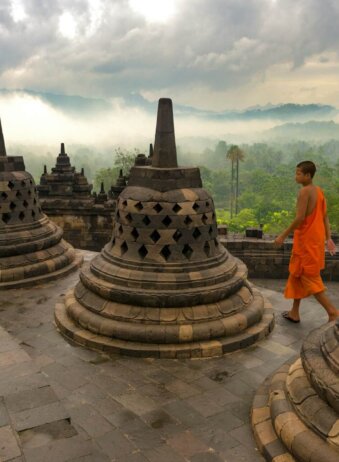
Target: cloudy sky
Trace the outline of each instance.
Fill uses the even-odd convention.
[[[212,110],[242,109],[250,106],[283,103],[318,103],[339,105],[339,27],[339,0],[48,0],[0,0],[0,89],[28,89],[37,91],[123,101],[130,94],[139,94],[151,102],[162,96],[172,97],[176,103]]]

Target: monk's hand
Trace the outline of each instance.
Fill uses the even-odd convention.
[[[284,237],[283,235],[278,235],[280,236],[277,236],[274,242],[275,246],[277,247],[281,247],[284,243],[285,238]]]
[[[327,250],[328,250],[331,256],[335,255],[336,253],[336,245],[332,239],[328,239],[326,243]]]

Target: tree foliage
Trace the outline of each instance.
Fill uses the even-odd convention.
[[[217,217],[218,223],[227,224],[231,231],[242,231],[247,227],[263,225],[264,233],[278,233],[288,226],[295,216],[296,197],[299,188],[295,181],[295,167],[298,162],[308,159],[314,161],[317,166],[317,171],[314,182],[324,190],[327,201],[328,211],[332,229],[339,232],[339,142],[331,141],[319,146],[300,141],[283,145],[270,145],[263,143],[239,146],[246,155],[243,160],[239,177],[239,214],[231,219],[230,208],[230,203],[232,168],[225,158],[225,165],[222,169],[218,168],[209,168],[205,165],[202,169],[202,177],[204,185],[212,194],[217,208]],[[236,159],[235,151],[230,146],[227,152],[227,158]],[[217,152],[217,144],[214,154]]]

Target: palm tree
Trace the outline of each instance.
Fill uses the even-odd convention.
[[[233,216],[233,207],[235,201],[235,214],[238,215],[238,207],[239,185],[239,161],[243,161],[245,156],[244,151],[240,149],[237,145],[232,145],[228,150],[226,156],[227,159],[231,160],[232,165],[231,176],[231,219]],[[235,189],[234,186],[234,178],[236,180]],[[236,166],[236,169],[233,168]]]

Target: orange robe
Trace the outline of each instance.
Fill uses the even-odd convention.
[[[317,186],[317,199],[315,207],[312,213],[306,217],[301,225],[294,232],[293,245],[289,268],[290,273],[285,290],[285,298],[301,299],[320,292],[324,291],[325,287],[321,278],[320,272],[325,266],[325,230],[324,219],[326,212],[326,201],[322,190]]]

